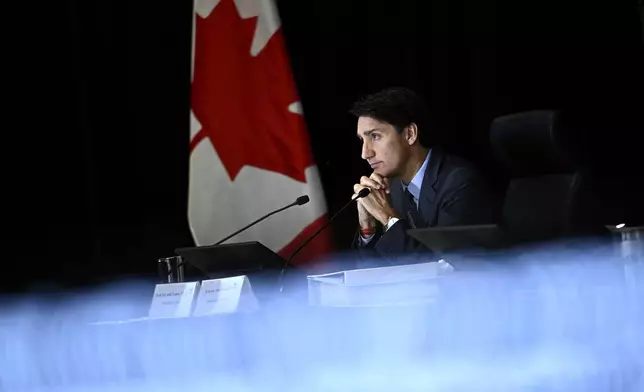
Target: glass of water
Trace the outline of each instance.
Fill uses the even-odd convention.
[[[158,269],[159,277],[162,283],[175,283],[184,281],[184,264],[183,260],[181,256],[171,256],[171,257],[158,258]]]

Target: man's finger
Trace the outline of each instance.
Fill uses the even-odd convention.
[[[368,177],[364,176],[362,176],[360,180],[360,184],[364,187],[366,187],[374,189],[383,189],[383,187],[379,183]]]
[[[364,198],[360,198],[356,200],[356,203],[361,205],[363,207],[369,212],[364,202]],[[357,193],[356,195],[353,195],[357,197]],[[355,200],[355,197],[354,198]]]
[[[364,188],[366,186],[364,186],[360,184],[354,184],[353,189],[354,193],[356,193],[357,194],[360,190]]]
[[[380,186],[381,189],[386,189],[386,191],[389,187],[389,184],[387,179],[379,174],[375,172],[373,172],[369,178]]]
[[[352,200],[354,200],[358,197],[359,191],[355,191],[355,192],[351,197]],[[364,198],[361,198],[357,200],[360,201],[361,199],[365,199]]]

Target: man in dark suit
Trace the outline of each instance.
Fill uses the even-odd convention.
[[[354,244],[364,258],[364,262],[360,267],[392,264],[409,260],[405,255],[428,251],[423,245],[407,234],[407,229],[440,226],[496,223],[499,212],[499,204],[482,176],[468,161],[448,153],[431,142],[431,131],[426,106],[422,99],[410,90],[402,88],[390,88],[368,96],[355,103],[351,111],[357,118],[357,134],[362,143],[362,158],[368,162],[373,170],[369,177],[363,176],[354,187],[354,196],[364,187],[372,189],[368,196],[357,201],[359,228]]]

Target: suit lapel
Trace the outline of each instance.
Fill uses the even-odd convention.
[[[407,199],[407,193],[403,190],[402,181],[396,180],[390,184],[391,188],[391,202],[394,209],[402,218],[407,218],[410,226],[414,228],[419,227],[424,227],[425,225],[424,219],[415,208],[412,211],[410,204],[414,202]]]
[[[402,182],[399,180],[393,180],[390,184],[391,196],[391,200],[394,210],[400,214],[405,214],[403,200],[403,196],[404,198],[402,187]]]
[[[425,225],[427,225],[434,221],[436,210],[435,206],[436,200],[436,188],[435,188],[438,178],[439,171],[445,156],[444,152],[438,148],[432,149],[428,164],[426,169],[421,188],[419,204],[419,210],[420,214],[425,221]]]
[[[436,210],[435,206],[436,198],[436,186],[439,171],[445,157],[445,153],[437,148],[433,148],[431,154],[426,170],[421,187],[419,205],[419,214],[423,220],[422,225],[423,227],[434,221]],[[391,200],[394,210],[401,214],[406,214],[403,200],[404,194],[401,180],[397,179],[390,182],[391,196]]]

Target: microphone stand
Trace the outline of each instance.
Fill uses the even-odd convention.
[[[308,195],[304,195],[299,197],[292,203],[270,213],[254,221],[222,239],[212,245],[214,246],[219,245],[231,238],[242,232],[266,219],[271,216],[283,211],[294,206],[299,206],[309,203],[310,199]],[[175,268],[183,267],[186,262],[185,260],[182,260]],[[169,275],[173,272],[171,271],[168,275]]]
[[[358,194],[341,208],[328,220],[320,227],[299,246],[288,258],[285,262],[283,267],[280,272],[279,278],[280,288],[279,292],[283,292],[284,285],[283,283],[283,279],[285,271],[291,263],[291,260],[323,230],[331,224],[341,212],[342,212],[350,205],[355,201],[360,198],[364,198],[370,194],[370,188],[363,188]]]
[[[299,198],[294,202],[290,204],[272,212],[256,220],[233,233],[217,242],[212,245],[219,245],[238,234],[255,225],[271,216],[287,209],[296,205],[300,205],[304,204],[310,200],[306,195],[306,201],[304,202]]]

